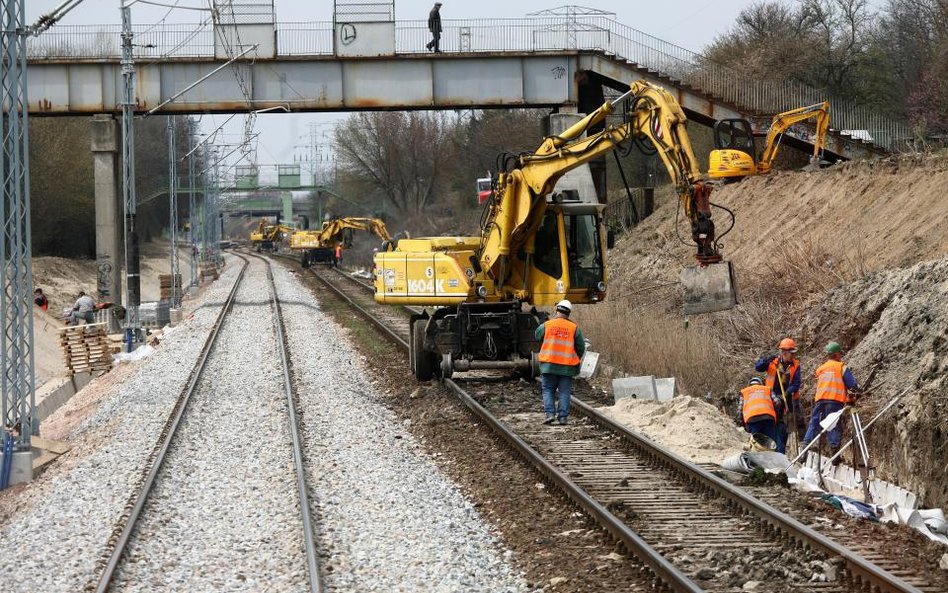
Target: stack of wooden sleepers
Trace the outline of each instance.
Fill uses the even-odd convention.
[[[107,326],[103,323],[68,326],[60,330],[61,343],[66,369],[70,376],[83,372],[108,371],[112,365],[112,348],[106,331]]]

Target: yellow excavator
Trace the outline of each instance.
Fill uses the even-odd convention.
[[[303,267],[308,267],[313,263],[329,263],[333,265],[337,264],[336,251],[337,246],[346,249],[351,248],[353,237],[353,231],[358,230],[370,232],[374,234],[383,241],[383,246],[392,241],[383,220],[376,218],[364,218],[344,217],[329,220],[324,222],[320,230],[298,230],[290,235],[290,249],[301,252],[301,259]]]
[[[256,229],[251,232],[250,237],[251,245],[254,250],[258,252],[265,251],[275,251],[281,240],[288,234],[294,231],[293,227],[281,224],[271,224],[265,219],[261,219]]]
[[[686,301],[694,313],[732,308],[737,300],[730,263],[722,261],[711,216],[710,187],[703,179],[685,128],[686,118],[675,98],[662,87],[637,80],[626,93],[602,106],[561,133],[547,137],[534,153],[501,156],[496,189],[487,206],[480,236],[401,239],[394,249],[375,254],[375,300],[380,303],[434,307],[411,318],[410,365],[419,381],[475,369],[514,369],[523,376],[534,376],[538,371],[536,328],[547,317],[535,309],[535,305],[552,305],[563,299],[586,304],[603,301],[607,294],[606,250],[613,240],[603,227],[603,203],[584,201],[575,190],[553,191],[563,174],[615,148],[630,150],[635,146],[657,151],[678,191],[680,210],[689,221],[698,264],[682,272]],[[586,131],[623,106],[622,122],[606,126],[602,131],[586,136]]]
[[[714,127],[715,150],[710,153],[708,177],[714,180],[736,180],[749,176],[769,173],[772,169],[783,136],[791,126],[812,119],[816,125],[812,136],[813,154],[806,169],[816,169],[821,161],[825,149],[830,120],[829,115],[830,103],[824,102],[812,105],[780,113],[773,118],[767,137],[763,153],[758,160],[751,123],[744,119],[727,119],[718,121]]]

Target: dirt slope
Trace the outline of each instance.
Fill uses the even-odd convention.
[[[846,163],[816,172],[776,172],[719,188],[712,194],[712,201],[732,209],[737,217],[737,226],[723,238],[725,255],[736,267],[739,281],[779,255],[784,240],[809,243],[836,257],[864,261],[869,270],[912,264],[948,253],[948,235],[944,231],[948,216],[948,201],[944,198],[948,183],[948,156],[918,156]],[[691,249],[680,244],[675,235],[675,202],[666,199],[651,217],[627,237],[622,237],[610,258],[612,281],[621,285],[629,278],[675,279],[681,264],[691,260]],[[719,233],[729,225],[727,215],[717,208],[713,212]],[[687,236],[687,225],[683,220],[680,225],[682,236]]]
[[[870,446],[882,476],[918,491],[926,505],[948,506],[948,391],[942,378],[948,369],[948,235],[944,231],[948,218],[948,156],[925,155],[843,164],[816,173],[778,172],[717,189],[712,200],[734,210],[739,223],[724,239],[724,255],[734,263],[744,303],[735,310],[692,320],[718,339],[722,365],[733,378],[732,390],[745,382],[757,355],[772,349],[778,338],[788,334],[798,339],[804,367],[804,398],[813,398],[813,369],[823,358],[822,347],[828,340],[839,340],[847,350],[845,360],[862,380],[876,366],[873,394],[864,403],[864,421],[904,387],[914,387],[901,403],[870,432]],[[682,265],[691,264],[691,250],[675,237],[675,199],[663,200],[656,213],[623,239],[610,254],[611,299],[663,281],[675,280]],[[678,318],[680,309],[670,289],[662,289],[624,300],[632,306],[631,316],[650,314],[648,304],[660,299],[661,314]],[[727,226],[727,218],[715,209],[719,232]],[[637,345],[630,343],[625,348],[634,352]]]
[[[895,476],[900,484],[916,491],[929,504],[948,508],[948,386],[944,383],[948,368],[948,261],[948,257],[902,269],[878,271],[861,281],[830,290],[818,307],[812,308],[804,321],[803,333],[813,336],[837,335],[850,350],[846,358],[849,365],[865,374],[876,368],[869,395],[859,405],[865,423],[891,398],[907,388],[912,388],[872,430],[871,441],[878,469],[886,475]]]

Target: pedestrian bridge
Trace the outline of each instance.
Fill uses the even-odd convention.
[[[689,117],[708,126],[722,118],[747,117],[764,133],[771,114],[825,100],[832,100],[832,132],[826,150],[839,158],[860,158],[892,149],[909,135],[904,126],[827,97],[820,91],[794,82],[749,80],[720,65],[603,16],[549,16],[519,19],[443,20],[442,53],[435,55],[424,50],[429,35],[424,21],[376,23],[273,23],[241,36],[211,24],[142,26],[134,36],[136,112],[163,114],[256,111],[307,112],[324,111],[570,107],[585,113],[601,104],[601,92],[585,92],[577,81],[590,79],[604,87],[621,90],[637,79],[661,84],[676,94]],[[28,42],[28,96],[31,115],[119,113],[123,91],[120,26],[57,26]],[[789,131],[787,142],[807,151],[810,129],[801,124]]]

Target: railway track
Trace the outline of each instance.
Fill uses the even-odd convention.
[[[459,379],[443,382],[479,418],[612,535],[651,572],[660,588],[673,591],[739,591],[752,580],[769,591],[859,591],[908,592],[945,590],[903,567],[896,556],[876,551],[872,557],[889,571],[753,496],[603,416],[590,405],[574,397],[574,422],[566,427],[541,426],[534,387],[508,383],[499,391],[497,382]],[[313,274],[401,346],[407,348],[408,316],[392,307],[376,304],[371,295],[372,287],[334,269],[316,268]]]
[[[164,511],[162,505],[167,497],[154,494],[164,481],[172,481],[168,461],[176,447],[181,447],[184,456],[200,456],[213,437],[196,431],[199,437],[196,441],[187,429],[178,430],[195,415],[204,414],[217,404],[202,393],[215,381],[206,371],[212,368],[213,358],[227,356],[229,348],[219,347],[220,338],[237,306],[245,306],[251,312],[256,303],[251,300],[237,302],[238,294],[244,287],[246,273],[251,264],[247,258],[237,255],[244,263],[201,351],[197,361],[168,418],[134,488],[97,564],[97,578],[86,585],[85,590],[100,593],[120,588],[147,589],[149,585],[130,578],[135,572],[134,546],[150,543],[141,541],[182,515],[180,508]],[[277,359],[281,367],[284,401],[282,406],[269,403],[273,407],[286,407],[295,476],[281,481],[295,484],[295,493],[303,557],[299,560],[309,592],[319,593],[323,590],[314,535],[315,531],[305,474],[296,408],[296,397],[290,373],[289,360],[279,298],[269,262],[264,258],[252,256],[267,268],[268,296]],[[215,508],[209,513],[199,513],[204,521],[222,523],[239,531],[241,516],[236,513],[230,518],[224,500],[213,499],[221,508]],[[143,553],[149,563],[160,563],[162,568],[176,566],[181,544],[173,543],[159,546],[168,558],[152,558],[153,550]],[[292,561],[282,556],[272,566],[275,572]],[[283,574],[263,575],[269,582],[289,578]],[[197,481],[198,476],[175,476],[178,481]],[[220,547],[227,542],[213,541],[209,548]],[[288,460],[271,460],[282,468]],[[230,440],[245,438],[238,435],[223,435]],[[202,572],[210,572],[213,567],[201,565]],[[247,399],[254,397],[253,388],[248,388]],[[186,531],[190,532],[197,526],[188,523]],[[244,294],[255,294],[251,289],[244,289]],[[142,527],[147,522],[158,526]],[[261,575],[248,575],[257,579]],[[199,404],[191,404],[204,398]]]

